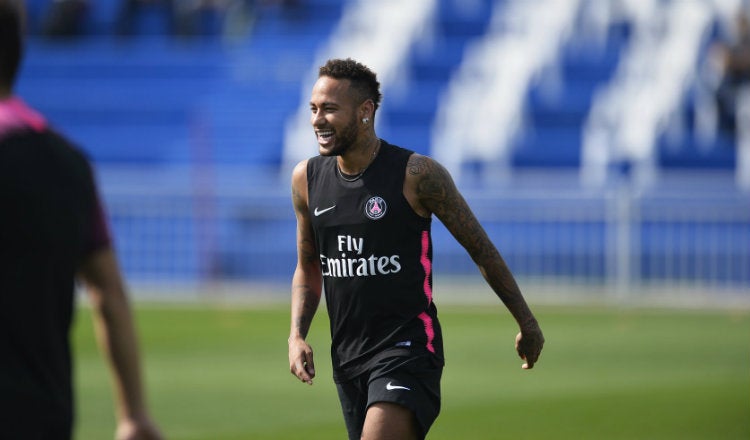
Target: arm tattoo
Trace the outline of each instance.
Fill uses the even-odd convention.
[[[408,172],[413,175],[418,175],[424,172],[426,168],[426,159],[421,156],[411,156],[407,164],[408,168]]]
[[[298,246],[299,258],[301,262],[308,264],[315,262],[316,256],[315,246],[312,239],[304,237],[300,235],[298,242]]]
[[[292,200],[297,220],[297,246],[298,260],[292,284],[292,334],[299,334],[302,338],[306,337],[319,304],[321,292],[320,287],[320,269],[310,221],[310,216],[304,195],[300,189],[301,183],[292,185]]]
[[[447,170],[436,162],[419,155],[408,163],[408,172],[417,177],[416,192],[420,203],[436,215],[456,239],[467,251],[488,283],[521,325],[533,319],[532,315],[509,268],[458,190]]]
[[[295,210],[298,214],[303,214],[302,211],[305,204],[303,199],[299,191],[293,185],[292,188],[292,200],[293,206]]]
[[[306,338],[310,328],[319,303],[320,298],[310,286],[305,284],[297,284],[292,287],[293,295],[297,297],[296,301],[300,308],[297,311],[293,324],[295,330],[304,338]]]
[[[307,219],[309,215],[306,204],[299,191],[293,185],[292,190],[292,196],[293,206],[297,215],[297,244],[299,257],[300,261],[307,263],[313,262],[315,258],[315,245],[309,232],[304,230],[308,224]]]

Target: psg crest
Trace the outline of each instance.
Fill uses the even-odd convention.
[[[365,212],[366,216],[373,220],[377,220],[383,217],[387,210],[387,205],[384,199],[378,196],[370,198],[367,202],[365,206]]]

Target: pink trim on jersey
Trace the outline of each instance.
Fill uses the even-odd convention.
[[[422,247],[420,260],[425,272],[425,277],[423,287],[425,295],[428,301],[428,307],[432,302],[432,292],[430,284],[430,277],[432,268],[429,256],[429,249],[430,243],[428,231],[422,231]],[[423,322],[427,338],[427,348],[430,352],[435,353],[433,342],[435,335],[432,318],[425,312],[423,312],[418,316]]]
[[[46,128],[47,124],[43,116],[31,108],[18,97],[12,96],[8,98],[0,101],[0,137],[20,129],[30,128],[35,131],[40,132]]]

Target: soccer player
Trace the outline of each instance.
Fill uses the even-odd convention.
[[[10,439],[58,440],[71,438],[74,418],[71,356],[69,335],[74,309],[75,280],[84,282],[90,295],[99,340],[111,366],[116,400],[116,439],[160,439],[161,435],[146,409],[137,342],[129,304],[98,198],[91,167],[83,155],[65,139],[50,128],[43,117],[13,94],[13,86],[23,52],[23,0],[0,0],[0,437]]]
[[[315,374],[313,351],[306,339],[324,284],[331,331],[333,373],[350,439],[409,439],[424,438],[440,410],[440,380],[444,363],[441,330],[432,294],[431,216],[435,215],[470,254],[488,283],[515,318],[521,330],[516,337],[516,348],[526,370],[535,366],[544,342],[542,331],[522,295],[508,267],[459,192],[447,171],[433,159],[390,144],[375,135],[374,120],[381,96],[375,72],[352,59],[332,59],[320,68],[310,99],[311,121],[319,146],[319,156],[298,163],[292,174],[292,199],[296,215],[298,260],[292,284],[289,362],[292,375],[311,385]]]

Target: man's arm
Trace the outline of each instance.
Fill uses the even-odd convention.
[[[118,423],[116,438],[120,440],[151,439],[162,439],[159,430],[151,420],[146,407],[137,339],[130,307],[120,270],[113,250],[108,247],[93,253],[84,263],[79,272],[79,278],[85,283],[92,306],[97,339],[101,348],[108,360],[114,381],[115,400]]]
[[[544,342],[544,337],[534,316],[527,304],[511,272],[500,254],[458,190],[446,169],[430,158],[415,154],[409,158],[406,174],[405,194],[418,214],[425,215],[432,213],[442,222],[455,238],[468,252],[489,285],[506,306],[517,322],[521,330],[516,341],[516,348],[521,358],[525,360],[524,368],[532,368],[540,353]]]
[[[308,205],[307,177],[306,175],[307,161],[303,161],[295,167],[292,177],[292,200],[297,221],[297,251],[298,259],[292,282],[291,315],[291,324],[289,340],[289,356],[290,372],[302,381],[311,385],[315,374],[313,352],[306,340],[313,318],[317,310],[320,301],[322,289],[322,278],[319,258],[316,253]]]

